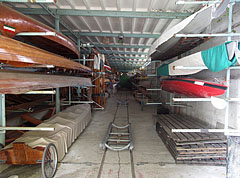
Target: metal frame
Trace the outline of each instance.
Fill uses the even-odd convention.
[[[63,32],[63,34],[69,36],[69,35],[73,35],[73,34],[74,33],[74,35],[75,36],[79,37],[80,36],[90,36],[94,37],[98,36],[103,37],[114,37],[118,38],[119,35],[121,35],[125,38],[159,38],[161,34],[143,34],[127,33],[115,33],[99,32],[74,32],[72,33],[73,32]]]
[[[56,129],[52,127],[0,127],[0,131],[5,131],[9,130],[8,131],[12,130],[16,130],[29,131],[53,131]]]
[[[0,94],[0,116],[1,114],[0,121],[0,125],[1,127],[5,127],[6,125],[6,117],[5,113],[6,115],[5,108],[5,94]],[[5,146],[5,130],[3,130],[1,131],[0,129],[0,150],[2,146]]]
[[[225,115],[224,124],[224,128],[225,129],[221,130],[225,135],[229,135],[229,136],[234,132],[229,132],[229,102],[236,101],[240,101],[240,98],[232,98],[228,97],[230,96],[229,90],[230,92],[230,83],[231,69],[240,69],[240,66],[235,66],[237,67],[230,67],[227,69],[226,76],[226,86],[228,86],[226,90],[225,99],[224,99],[226,102]],[[174,36],[179,37],[199,37],[215,35],[220,36],[226,36],[228,37],[228,41],[231,41],[231,37],[234,36],[240,36],[240,34],[233,34],[232,31],[232,17],[233,3],[237,2],[237,0],[230,0],[229,12],[228,34],[177,34]],[[172,98],[173,101],[180,101],[185,102],[200,101],[207,102],[211,101],[211,98]],[[186,70],[197,69],[206,69],[206,67],[190,67],[176,66],[175,69],[182,69]],[[236,135],[235,132],[234,135]]]
[[[104,17],[110,17],[137,18],[144,18],[163,19],[183,19],[191,15],[193,13],[175,12],[149,12],[143,11],[139,12],[137,11],[124,11],[96,10],[88,10],[68,9],[55,9],[50,8],[48,9],[58,15],[71,16],[85,16]],[[16,8],[16,10],[28,15],[49,15],[45,11],[41,9],[31,8]],[[10,0],[4,0],[7,1],[12,1]],[[27,0],[21,0],[24,1],[29,1]],[[36,0],[39,1],[41,0]]]
[[[56,32],[20,32],[22,33],[17,33],[16,36],[56,36]]]
[[[133,141],[132,132],[131,123],[128,124],[124,126],[118,126],[112,122],[109,125],[106,133],[103,140],[100,145],[100,148],[106,149],[106,148],[111,150],[114,151],[122,151],[127,149],[132,150],[133,148]],[[110,135],[127,135],[129,136],[129,140],[113,139],[109,139]],[[114,142],[121,143],[119,142],[127,143],[129,143],[121,147],[114,147],[110,146],[107,142],[110,142],[108,141]],[[129,133],[120,133],[122,132],[116,133],[111,133],[112,128],[116,128],[119,129],[119,130],[128,128]]]
[[[0,0],[0,2],[8,2],[23,3],[56,3],[56,0]]]
[[[49,94],[53,95],[57,93],[56,92],[55,90],[47,90],[49,91],[44,90],[42,91],[30,91],[23,94]]]

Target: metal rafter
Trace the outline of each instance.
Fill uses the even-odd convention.
[[[119,17],[126,18],[144,18],[163,19],[183,19],[191,15],[193,13],[177,12],[156,12],[151,11],[147,12],[143,11],[142,12],[136,11],[119,11],[99,10],[88,10],[68,9],[57,9],[49,8],[49,10],[55,14],[59,15],[76,16],[86,16],[105,17],[114,17],[121,18]],[[17,10],[25,14],[30,15],[48,15],[48,13],[42,9],[34,8],[14,8]]]
[[[60,14],[56,14],[53,10],[49,8],[44,4],[39,3],[41,4],[40,5],[43,9],[41,10],[43,10],[55,18]],[[78,38],[78,35],[77,37],[75,33],[74,35],[74,33],[71,29],[64,21],[60,19],[60,24],[64,26],[71,34],[77,38]]]
[[[118,51],[108,51],[100,50],[98,51],[102,54],[115,54],[130,55],[146,55],[149,53],[139,52],[132,52]]]
[[[113,33],[101,32],[75,32],[73,33],[77,36],[91,36],[96,37],[94,36],[107,37],[118,37],[121,33],[122,32],[117,33]],[[145,34],[129,33],[123,33],[124,38],[159,38],[160,36],[160,34]],[[63,34],[67,35],[71,35],[71,33],[67,32],[63,32]]]
[[[123,45],[109,44],[92,44],[96,47],[111,48],[137,48],[135,49],[142,48],[149,48],[152,46],[148,45]]]
[[[147,57],[142,57],[128,56],[112,56],[106,55],[106,58],[109,59],[147,59]]]
[[[119,60],[108,60],[109,62],[114,63],[146,63],[144,61],[140,61],[128,60],[121,61]]]

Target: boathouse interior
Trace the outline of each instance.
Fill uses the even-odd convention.
[[[240,0],[68,0],[0,0],[0,178],[137,178],[240,178],[240,44]]]

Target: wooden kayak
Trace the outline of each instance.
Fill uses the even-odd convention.
[[[55,67],[85,71],[90,71],[90,68],[87,67],[71,60],[38,48],[7,37],[0,35],[0,62],[8,64],[17,67],[36,67],[39,65],[52,65]]]
[[[61,55],[65,57],[74,59],[79,58],[79,52],[77,47],[74,42],[65,36],[44,24],[13,9],[1,3],[0,4],[0,33],[5,36],[12,38],[14,37],[20,40],[26,41],[38,47],[54,53],[57,54]],[[56,36],[16,36],[17,34],[23,32],[56,32]]]
[[[4,70],[0,70],[0,94],[20,94],[25,93],[29,91],[46,89],[62,87],[73,86],[84,86],[91,85],[91,79],[89,78],[80,77],[66,76],[52,75],[40,74],[24,72],[8,71]]]
[[[195,79],[185,78],[171,78],[169,79],[165,79],[160,82],[161,89],[168,92],[173,93],[181,94],[187,96],[192,97],[196,97],[205,98],[213,96],[218,96],[224,94],[227,88],[227,86],[210,82]]]

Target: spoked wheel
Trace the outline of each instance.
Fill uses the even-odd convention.
[[[42,170],[42,174],[44,178],[53,178],[56,172],[57,168],[58,158],[56,146],[54,144],[50,143],[51,144],[48,144],[44,150],[42,158],[42,165],[41,163]]]

